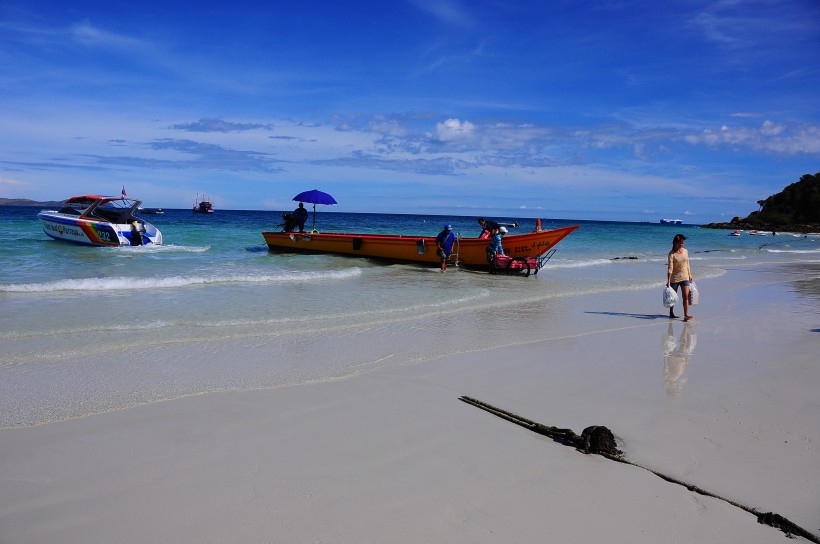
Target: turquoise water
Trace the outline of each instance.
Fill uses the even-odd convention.
[[[37,208],[0,208],[0,396],[0,427],[40,424],[204,392],[273,387],[337,378],[380,367],[410,364],[440,355],[539,339],[547,326],[560,326],[563,300],[580,294],[660,288],[665,281],[665,259],[675,233],[685,233],[696,281],[718,276],[728,269],[775,263],[820,263],[820,239],[787,234],[731,237],[724,231],[656,224],[542,220],[544,229],[578,223],[582,227],[559,244],[555,256],[538,275],[529,278],[497,276],[451,267],[447,272],[411,265],[388,265],[363,259],[323,255],[288,255],[269,253],[260,232],[275,229],[282,216],[276,212],[219,210],[209,217],[186,210],[166,210],[166,214],[145,216],[161,230],[166,245],[112,248],[81,247],[48,239],[36,217]],[[323,231],[436,235],[446,221],[463,237],[474,237],[481,231],[475,217],[359,214],[318,211],[317,228]],[[533,230],[533,218],[492,217],[501,222],[519,221],[522,230]]]

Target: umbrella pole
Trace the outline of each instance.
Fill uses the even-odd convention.
[[[316,205],[314,202],[313,207],[313,226],[312,230],[315,231],[316,210]]]

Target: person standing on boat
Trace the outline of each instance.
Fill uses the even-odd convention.
[[[495,231],[500,228],[497,222],[480,217],[477,222],[482,226],[482,230],[478,238],[490,238]]]
[[[690,269],[688,252],[684,245],[686,238],[683,234],[677,234],[673,239],[672,249],[668,255],[668,272],[666,285],[673,288],[677,292],[680,285],[683,303],[684,313],[684,321],[689,321],[694,318],[689,313],[689,296],[690,284],[693,280]],[[672,308],[670,308],[669,318],[676,318]]]
[[[451,224],[445,224],[442,231],[436,237],[437,254],[441,259],[441,272],[446,272],[447,261],[450,256],[451,255],[455,239],[452,229]]]
[[[301,201],[298,206],[291,215],[296,219],[299,232],[304,232],[304,225],[308,217],[308,211],[304,207],[304,205]]]

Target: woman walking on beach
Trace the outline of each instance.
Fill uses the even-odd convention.
[[[677,234],[673,239],[672,249],[668,255],[668,275],[666,285],[673,288],[677,292],[679,285],[681,288],[681,297],[683,302],[684,314],[684,321],[689,321],[693,319],[693,316],[689,315],[689,296],[690,284],[693,280],[690,269],[688,251],[683,247],[685,242],[686,237],[682,234]],[[669,318],[676,318],[671,307]]]

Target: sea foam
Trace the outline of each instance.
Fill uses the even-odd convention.
[[[48,282],[13,284],[0,284],[0,292],[19,293],[37,293],[63,291],[109,291],[142,290],[196,286],[209,284],[248,283],[274,283],[301,282],[321,280],[344,279],[361,275],[361,268],[345,269],[347,270],[318,272],[312,271],[284,271],[279,273],[266,275],[252,274],[219,274],[211,276],[173,276],[164,278],[102,277],[60,280]]]

